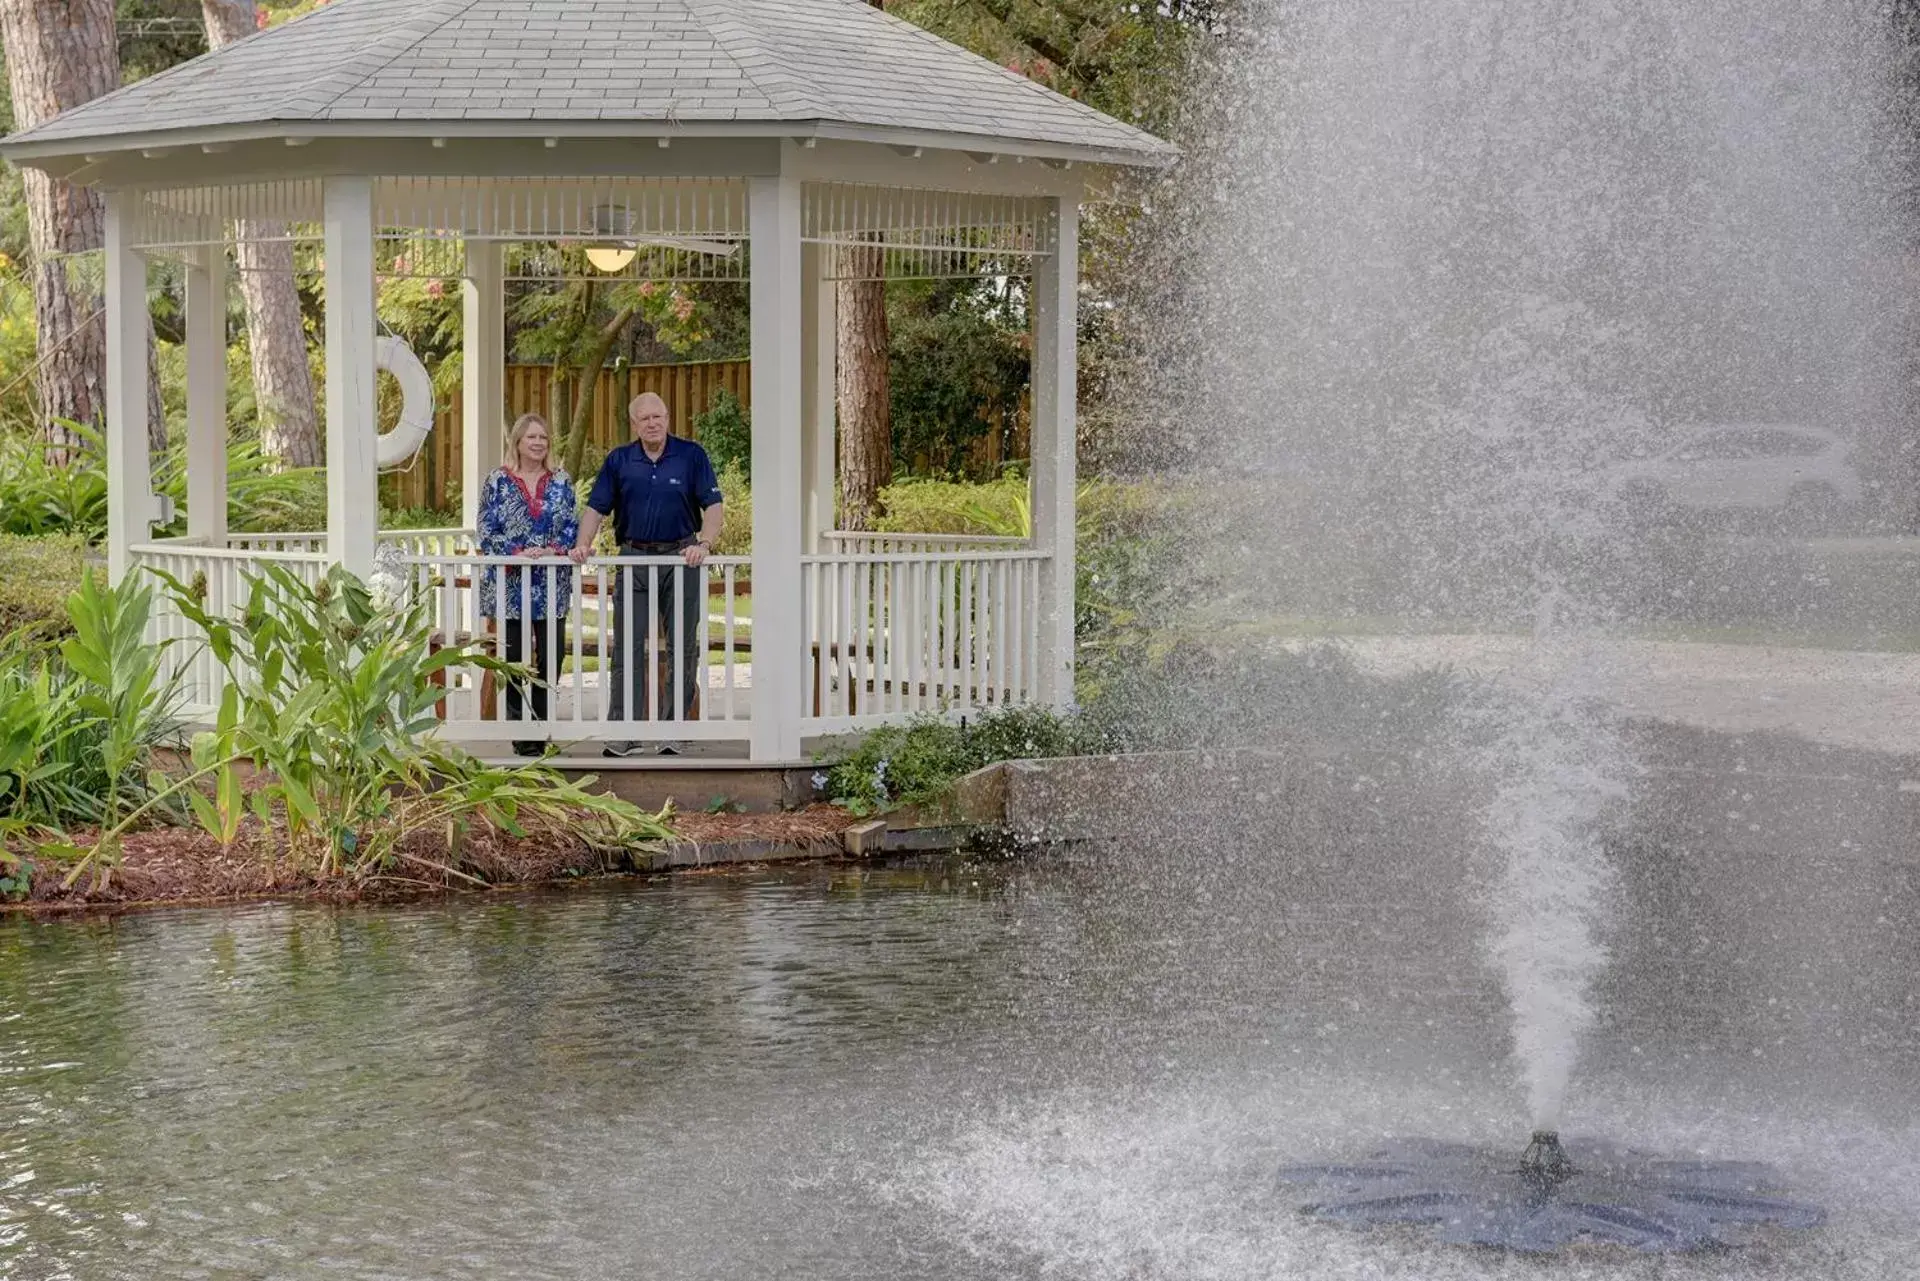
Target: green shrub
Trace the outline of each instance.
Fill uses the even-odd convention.
[[[898,481],[882,489],[880,497],[884,515],[875,523],[881,532],[1024,536],[1029,532],[1028,483],[1024,476],[1012,471],[997,480],[984,484],[938,479],[912,478]]]
[[[107,515],[107,487],[99,435],[83,425],[67,424],[88,446],[66,465],[55,466],[47,461],[45,446],[38,434],[12,433],[0,437],[0,532],[29,536],[71,532],[94,542],[105,534]]]
[[[110,590],[88,575],[66,603],[70,635],[56,643],[40,629],[13,632],[0,642],[0,832],[56,834],[38,845],[44,856],[73,863],[68,882],[91,868],[100,885],[118,860],[117,834],[104,837],[88,852],[68,844],[56,833],[81,824],[113,829],[131,812],[151,808],[164,785],[150,775],[154,748],[177,735],[178,681],[170,674],[167,647],[148,644],[144,633],[151,613],[152,588],[141,576]]]
[[[827,789],[831,800],[863,815],[898,805],[927,804],[941,799],[960,777],[998,761],[1069,755],[1096,748],[1078,717],[1031,705],[987,712],[976,718],[955,722],[929,713],[903,724],[878,728],[868,733],[829,769]]]
[[[721,388],[716,390],[706,411],[693,417],[694,438],[705,448],[717,470],[735,468],[744,473],[751,470],[751,418],[749,412],[731,391]]]
[[[0,635],[31,625],[42,625],[59,635],[71,630],[66,609],[67,596],[78,588],[87,574],[87,546],[83,539],[71,535],[23,536],[0,533]]]
[[[238,616],[207,614],[192,588],[170,579],[177,606],[201,629],[214,656],[226,669],[228,684],[214,731],[195,736],[192,747],[195,770],[215,779],[214,796],[186,795],[202,825],[225,842],[235,839],[245,807],[264,820],[279,806],[296,853],[312,849],[316,874],[369,874],[418,857],[405,854],[401,843],[410,830],[444,833],[455,850],[468,824],[479,819],[519,837],[522,813],[564,820],[590,838],[617,845],[666,835],[664,824],[616,798],[594,795],[545,768],[492,768],[465,752],[435,742],[436,705],[447,693],[437,679],[454,663],[507,672],[515,669],[460,646],[432,648],[432,605],[423,597],[394,609],[383,607],[357,578],[336,567],[312,586],[277,566],[266,565]],[[243,797],[233,765],[249,761],[269,781]]]
[[[94,543],[104,538],[107,521],[107,489],[103,443],[98,433],[85,425],[67,424],[86,445],[65,466],[49,465],[42,441],[35,435],[17,433],[0,436],[0,532],[23,535],[74,534]],[[326,519],[325,477],[322,468],[275,469],[253,440],[235,439],[228,447],[228,525],[237,532],[283,532],[324,528]],[[155,462],[153,490],[172,499],[179,514],[174,524],[156,529],[156,536],[176,535],[185,531],[186,485],[184,446],[175,445]]]
[[[462,514],[459,508],[443,509],[426,507],[390,508],[383,506],[380,518],[380,529],[385,530],[410,530],[456,528],[460,526]],[[315,529],[324,529],[324,518]]]
[[[270,533],[311,531],[325,529],[327,512],[324,468],[276,469],[253,439],[231,440],[227,451],[228,526],[231,531]],[[158,534],[185,533],[186,485],[184,449],[177,445],[169,449],[155,471],[154,490],[172,498],[181,517]]]
[[[722,535],[714,550],[716,554],[728,556],[751,555],[753,503],[748,472],[736,465],[717,468],[726,511]]]
[[[1078,497],[1075,599],[1076,695],[1083,701],[1096,696],[1115,672],[1139,668],[1170,624],[1193,616],[1195,604],[1211,598],[1217,585],[1188,550],[1200,533],[1196,499],[1133,485],[1093,483],[1082,486]]]

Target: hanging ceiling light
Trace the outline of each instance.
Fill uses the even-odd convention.
[[[585,249],[585,255],[589,263],[600,272],[612,274],[625,270],[637,257],[637,248],[630,243],[611,242],[588,245]]]
[[[612,274],[625,270],[637,258],[637,245],[628,236],[632,228],[632,214],[626,207],[614,205],[600,205],[593,210],[593,222],[597,241],[586,246],[585,255],[589,263],[600,272]]]
[[[615,274],[623,271],[636,260],[640,245],[652,245],[715,257],[733,257],[741,248],[738,242],[669,235],[633,236],[633,219],[630,210],[618,205],[603,205],[595,208],[593,220],[596,239],[585,246],[584,252],[589,264],[602,273]]]

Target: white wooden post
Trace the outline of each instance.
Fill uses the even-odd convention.
[[[836,527],[837,460],[835,426],[836,418],[837,290],[826,275],[831,256],[829,245],[804,243],[801,252],[801,414],[804,545],[809,552],[826,552],[822,536]]]
[[[374,239],[372,181],[363,177],[327,178],[324,193],[328,552],[330,559],[363,578],[372,572],[378,529]]]
[[[784,176],[749,179],[749,220],[752,272],[750,285],[752,382],[753,596],[755,641],[750,755],[755,760],[797,760],[800,754],[800,728],[807,661],[800,560],[803,548],[801,430],[802,351],[801,186],[797,178]]]
[[[151,463],[148,432],[148,344],[151,333],[146,298],[146,259],[131,243],[138,193],[124,190],[107,192],[105,213],[107,402],[105,438],[108,494],[108,562],[110,582],[119,583],[131,568],[130,546],[148,540],[158,507],[151,490]]]
[[[463,526],[471,531],[476,527],[482,484],[502,458],[505,432],[505,301],[502,245],[498,242],[470,239],[466,243],[466,268],[462,284],[463,324],[461,507]]]
[[[1077,456],[1077,370],[1078,200],[1068,196],[1048,199],[1052,237],[1051,252],[1036,261],[1033,300],[1035,332],[1032,369],[1032,517],[1035,548],[1048,554],[1042,572],[1038,644],[1041,660],[1039,696],[1056,707],[1070,706],[1074,697],[1074,656]]]
[[[228,479],[227,446],[227,260],[222,243],[203,245],[186,272],[187,422],[187,535],[216,548],[225,547],[227,533]]]

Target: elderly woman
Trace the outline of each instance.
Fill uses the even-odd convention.
[[[545,420],[537,414],[524,414],[513,424],[506,442],[503,465],[485,479],[479,506],[477,536],[482,555],[534,558],[565,556],[579,532],[574,486],[565,472],[550,469],[551,433]],[[529,664],[538,676],[528,696],[524,679],[509,680],[506,691],[507,720],[524,720],[527,702],[531,704],[532,720],[545,721],[549,713],[548,691],[555,675],[555,651],[549,640],[549,618],[555,643],[564,635],[564,620],[571,595],[570,569],[550,565],[524,572],[520,567],[487,566],[481,577],[480,602],[487,619],[499,619],[503,635],[503,657],[509,662]],[[540,741],[518,740],[512,745],[516,755],[539,756],[545,749]]]

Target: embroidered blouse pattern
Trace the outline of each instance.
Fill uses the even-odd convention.
[[[478,551],[489,556],[513,555],[530,545],[571,548],[578,535],[577,503],[573,485],[565,471],[551,471],[535,492],[531,492],[503,466],[490,474],[483,489],[478,516]],[[499,580],[504,578],[506,597],[504,617],[521,617],[523,570],[517,567],[486,566],[481,570],[480,607],[486,616],[495,616]],[[566,614],[572,592],[571,567],[538,570],[530,576],[526,591],[529,618],[548,617],[547,581],[551,571],[557,616]]]

